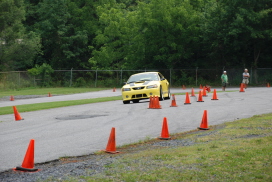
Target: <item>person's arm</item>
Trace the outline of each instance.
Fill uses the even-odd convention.
[[[249,73],[243,73],[243,77],[245,77],[249,78],[249,76],[250,78]]]

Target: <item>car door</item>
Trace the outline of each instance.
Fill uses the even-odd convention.
[[[165,94],[169,92],[168,91],[169,84],[167,80],[168,79],[165,79],[163,75],[160,73],[158,73],[160,78],[160,83],[162,87],[162,91],[164,95]]]

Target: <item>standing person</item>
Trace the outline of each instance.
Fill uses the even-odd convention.
[[[228,82],[228,78],[227,73],[228,72],[224,71],[221,77],[222,83],[222,91],[225,91],[226,86]]]
[[[246,89],[249,82],[249,78],[250,76],[247,69],[244,69],[243,78],[242,83],[245,84],[245,89]]]

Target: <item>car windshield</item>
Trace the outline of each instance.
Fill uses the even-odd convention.
[[[132,75],[127,82],[128,83],[140,82],[149,81],[157,81],[159,80],[158,75],[157,73],[145,73],[147,74],[142,74]]]

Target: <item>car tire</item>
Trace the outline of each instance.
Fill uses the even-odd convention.
[[[160,86],[160,96],[159,100],[162,101],[164,100],[164,97],[162,92],[162,88]]]
[[[129,101],[123,101],[123,104],[129,104],[131,102]]]
[[[167,100],[171,98],[170,89],[168,87],[168,96],[163,99]]]
[[[139,103],[139,100],[134,100],[131,102],[135,103]]]

